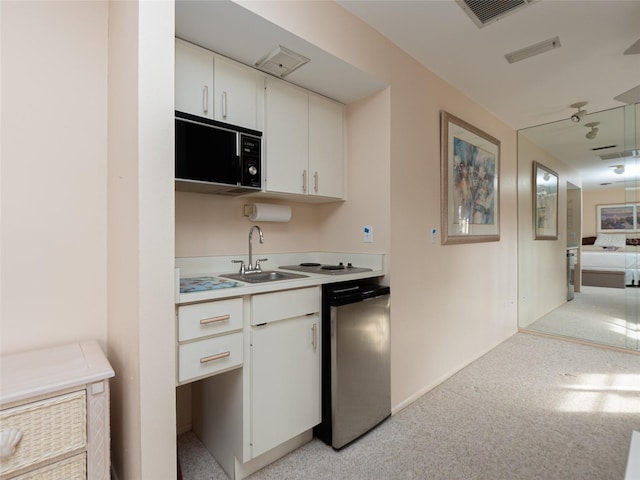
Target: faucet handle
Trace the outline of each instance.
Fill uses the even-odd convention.
[[[240,275],[244,275],[245,273],[245,265],[243,260],[231,260],[232,263],[241,263],[239,273]]]
[[[261,271],[261,262],[265,262],[269,260],[266,258],[262,258],[264,259],[260,259],[256,260],[256,264],[255,269],[257,271]]]

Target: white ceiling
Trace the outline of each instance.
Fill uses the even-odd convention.
[[[634,128],[629,135],[629,120],[636,123],[634,132],[640,132],[640,117],[637,113],[624,121],[623,103],[613,98],[635,88],[633,102],[640,102],[640,54],[624,55],[625,51],[640,39],[640,0],[537,0],[480,29],[455,0],[402,1],[337,0],[340,4],[384,35],[424,65],[515,129],[537,126],[521,132],[556,158],[580,170],[584,190],[620,187],[623,180],[637,186],[640,160],[602,160],[599,155],[636,148],[633,144]],[[557,36],[561,39],[559,48],[510,65],[503,55]],[[580,101],[589,102],[584,108],[590,113],[579,124],[566,120],[577,111],[569,106]],[[589,130],[584,124],[600,121],[598,136],[591,140],[584,137]],[[623,175],[614,174],[612,166],[625,163],[627,168]],[[610,145],[614,147],[595,151],[591,149]]]
[[[640,55],[623,55],[624,51],[640,38],[640,0],[538,0],[482,28],[478,28],[455,0],[338,0],[339,4],[372,26],[424,65],[516,130],[563,120],[561,129],[543,126],[537,135],[534,128],[527,131],[529,137],[558,158],[577,167],[590,157],[591,173],[584,171],[584,179],[594,185],[599,183],[595,169],[603,170],[602,161],[591,149],[599,141],[620,145],[625,143],[619,131],[602,122],[597,140],[586,140],[583,135],[589,130],[583,127],[598,112],[624,106],[615,97],[640,84]],[[309,63],[292,73],[287,80],[347,104],[384,87],[384,83],[230,1],[176,0],[176,35],[251,66],[279,44],[312,59]],[[560,48],[510,65],[503,55],[556,36],[560,38]],[[568,105],[587,100],[586,110],[591,114],[578,125],[565,120],[576,111]]]
[[[339,0],[338,3],[369,24],[446,81],[459,89],[515,129],[519,129],[567,118],[574,112],[568,105],[580,101],[588,101],[587,111],[600,111],[623,105],[612,98],[640,84],[640,55],[623,55],[624,51],[640,38],[640,0],[538,0],[482,28],[477,27],[456,1],[450,0],[403,1],[365,0]],[[504,59],[505,54],[551,38],[559,35],[561,48],[511,64]]]

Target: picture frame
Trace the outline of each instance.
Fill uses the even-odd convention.
[[[447,112],[441,111],[441,241],[442,245],[500,241],[500,192],[499,187],[500,165],[500,141],[465,121]]]
[[[596,220],[597,232],[604,233],[621,233],[638,232],[640,227],[639,224],[639,214],[640,204],[626,203],[628,204],[610,204],[596,205]]]
[[[534,240],[558,240],[558,197],[559,177],[557,173],[538,162],[533,161],[533,202]]]

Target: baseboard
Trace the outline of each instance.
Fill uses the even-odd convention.
[[[503,340],[467,361],[460,366],[453,369],[437,379],[436,381],[424,387],[398,404],[392,407],[392,415],[396,414],[416,401],[424,395],[472,363],[488,353],[512,336],[512,335]]]

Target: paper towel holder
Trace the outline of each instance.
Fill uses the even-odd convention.
[[[252,221],[262,221],[285,222],[289,222],[291,218],[291,207],[284,205],[259,203],[246,204],[243,205],[243,216],[248,218]]]

